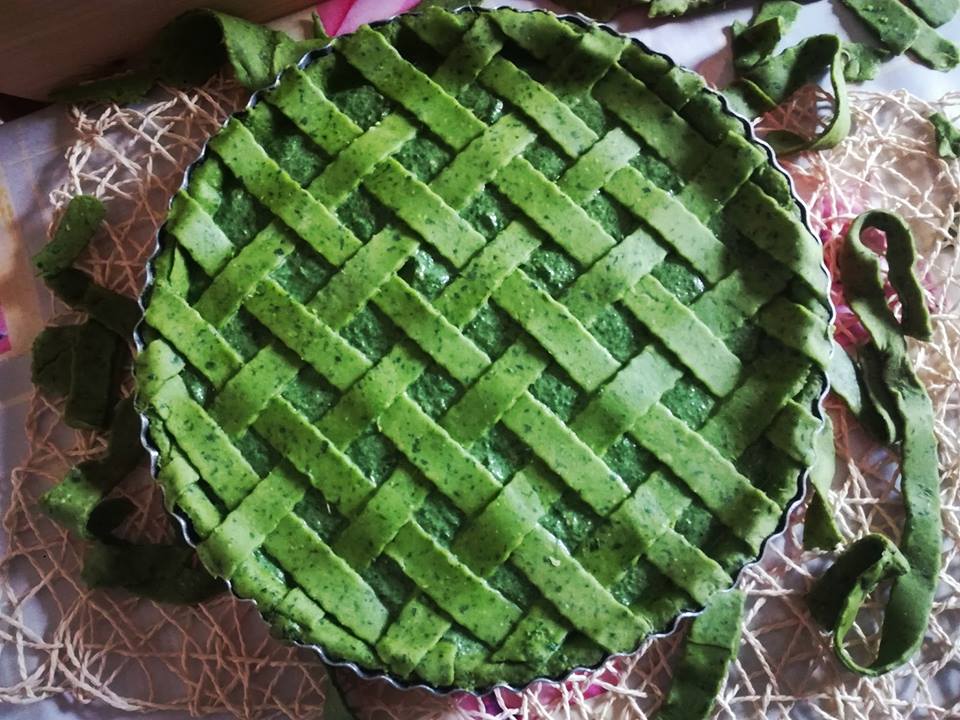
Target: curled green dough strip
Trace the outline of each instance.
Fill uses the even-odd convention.
[[[716,594],[702,612],[694,620],[679,662],[673,671],[673,681],[666,700],[657,716],[658,720],[695,720],[709,716],[726,675],[729,663],[738,650],[745,598],[741,591],[729,591]]]
[[[751,68],[770,55],[797,18],[801,5],[791,0],[770,0],[761,5],[749,25],[735,21],[731,29],[733,37],[734,67],[739,73]]]
[[[850,112],[845,80],[846,53],[844,45],[837,36],[824,34],[811,37],[775,56],[769,57],[743,73],[741,78],[725,92],[734,109],[752,116],[772,109],[784,101],[803,85],[815,81],[824,68],[828,66],[835,100],[834,116],[820,134],[808,140],[787,131],[771,132],[766,139],[781,155],[804,150],[819,150],[835,146],[848,135],[850,127]]]
[[[901,467],[905,517],[903,537],[899,551],[887,540],[871,534],[850,546],[818,581],[810,596],[811,609],[819,621],[833,628],[835,652],[842,663],[852,671],[867,675],[880,675],[903,664],[919,647],[924,637],[939,574],[941,533],[937,448],[931,402],[912,368],[903,334],[926,340],[931,336],[930,321],[919,282],[913,271],[916,252],[911,231],[896,214],[873,210],[860,216],[850,228],[840,261],[848,301],[872,339],[867,348],[888,393],[878,398],[893,421],[896,439],[901,443]],[[881,581],[894,577],[886,609],[877,658],[865,667],[852,658],[843,643],[865,598]],[[876,228],[886,232],[890,282],[898,294],[903,308],[902,321],[897,321],[887,304],[877,256],[862,244],[859,236],[865,228]]]

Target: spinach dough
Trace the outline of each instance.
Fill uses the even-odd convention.
[[[137,366],[139,404],[147,415],[168,506],[188,518],[204,565],[251,599],[284,637],[321,646],[328,657],[419,684],[475,689],[557,675],[636,648],[643,638],[722,592],[778,526],[810,460],[829,350],[826,282],[818,241],[805,229],[786,181],[701,79],[615,34],[543,13],[506,10],[451,13],[436,9],[343,37],[303,69],[290,69],[252,108],[228,121],[173,202],[156,256]]]

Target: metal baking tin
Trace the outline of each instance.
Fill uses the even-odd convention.
[[[474,690],[452,687],[435,687],[423,682],[412,682],[397,678],[386,671],[366,668],[352,661],[343,660],[329,654],[319,645],[287,640],[291,644],[313,650],[326,665],[349,669],[364,679],[381,679],[400,690],[421,689],[438,696],[445,696],[454,693],[466,693],[478,698],[497,689],[519,692],[538,682],[562,683],[575,674],[597,670],[612,659],[626,657],[635,653],[651,638],[665,637],[673,633],[682,619],[697,617],[702,609],[695,611],[685,611],[678,614],[664,630],[644,637],[633,651],[607,654],[596,665],[572,668],[559,676],[534,678],[519,686],[502,683]],[[822,241],[809,225],[809,211],[797,194],[792,178],[779,163],[771,146],[757,136],[750,121],[732,110],[723,94],[707,88],[719,98],[724,111],[742,124],[746,138],[764,150],[771,165],[786,178],[792,198],[799,211],[801,222],[822,247]],[[595,21],[580,14],[557,14],[541,9],[523,11],[508,7],[500,7],[518,12],[537,12],[548,13],[582,28],[597,27],[615,36],[625,37],[645,52],[663,58],[673,68],[694,72],[682,67],[666,54],[652,50],[643,42],[621,34],[608,25]],[[734,576],[734,585],[742,570],[760,561],[768,541],[786,534],[789,519],[804,497],[811,469],[807,467],[798,478],[796,495],[785,507],[777,530],[765,540],[756,559],[743,565]],[[160,455],[147,434],[148,418],[141,413],[141,439],[150,457],[150,472],[156,480]],[[158,231],[155,248],[147,263],[145,287],[139,299],[141,310],[153,284],[153,260],[159,252],[161,227]],[[821,258],[826,301],[830,315],[825,336],[829,339],[836,313],[829,292],[830,274]],[[171,513],[180,524],[185,542],[196,547],[189,519],[174,509]],[[296,65],[301,69],[332,51],[332,45],[306,53]],[[823,402],[829,391],[829,381],[824,371],[823,387],[816,406],[821,432],[825,429]],[[277,88],[282,71],[272,85],[254,92],[241,113],[258,104],[261,93]],[[187,168],[179,190],[186,188],[190,173],[206,157],[206,141],[197,158]],[[482,13],[492,9],[463,6],[453,12]],[[138,327],[133,335],[138,353],[145,348]],[[373,28],[397,21],[397,17],[372,23]],[[228,587],[240,599],[257,604],[255,599],[242,597],[233,591],[232,584],[227,580]]]

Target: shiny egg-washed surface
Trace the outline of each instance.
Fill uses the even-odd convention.
[[[700,78],[600,27],[583,27],[546,13],[435,11],[359,30],[301,69],[292,69],[248,111],[228,121],[173,203],[155,260],[138,365],[138,387],[168,504],[189,517],[202,560],[291,639],[322,646],[328,657],[435,687],[476,688],[555,675],[634,647],[725,587],[775,530],[810,458],[829,347],[820,245],[804,226],[784,178]]]

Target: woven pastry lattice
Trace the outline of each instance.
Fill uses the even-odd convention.
[[[717,708],[721,718],[952,718],[960,711],[955,679],[960,662],[955,637],[957,625],[957,494],[956,389],[960,387],[955,236],[956,214],[951,205],[960,191],[958,165],[938,159],[928,115],[938,109],[956,118],[960,100],[955,93],[932,105],[903,93],[888,95],[853,92],[854,132],[838,149],[805,155],[789,166],[818,233],[831,242],[853,217],[869,206],[895,209],[910,220],[925,258],[936,332],[932,344],[914,349],[917,367],[934,400],[941,451],[944,532],[943,581],[922,653],[902,669],[876,681],[842,673],[804,607],[803,594],[820,567],[819,553],[805,553],[796,540],[797,521],[784,541],[768,545],[761,563],[744,572],[738,583],[748,592],[749,606],[740,654]],[[78,578],[82,544],[39,512],[36,499],[73,464],[101,452],[102,442],[89,432],[63,432],[60,407],[36,395],[26,421],[31,453],[10,478],[10,501],[3,518],[8,544],[0,568],[0,656],[3,660],[0,697],[4,703],[48,703],[65,699],[129,711],[159,709],[202,715],[227,713],[241,718],[314,718],[322,709],[325,672],[313,654],[271,641],[252,605],[226,596],[193,608],[167,608],[120,593],[88,590]],[[133,296],[142,288],[144,265],[166,212],[167,200],[203,143],[243,101],[233,84],[216,77],[203,87],[184,91],[163,89],[141,106],[69,109],[64,120],[74,137],[64,152],[62,176],[39,188],[37,213],[54,208],[53,222],[69,198],[82,191],[102,197],[111,207],[107,231],[95,240],[82,265],[100,282]],[[643,651],[557,687],[535,685],[520,695],[499,690],[485,702],[435,697],[424,691],[397,692],[384,682],[361,682],[349,693],[364,719],[651,717],[669,682],[670,653],[680,638],[676,634],[649,642]],[[844,532],[850,538],[872,529],[895,533],[900,511],[895,459],[889,452],[852,442],[849,423],[836,423],[842,470],[835,484],[835,499]],[[154,484],[146,481],[125,488],[140,510],[127,528],[134,538],[169,538],[171,530]],[[806,94],[788,110],[785,121],[806,131],[816,97]],[[58,323],[75,320],[61,311]]]
[[[329,656],[440,686],[475,687],[552,675],[636,648],[642,639],[724,588],[778,525],[806,464],[820,423],[814,414],[829,353],[820,245],[801,223],[784,179],[697,77],[600,28],[583,28],[550,15],[507,10],[484,13],[429,12],[337,40],[332,51],[304,69],[290,71],[253,108],[227,122],[173,204],[156,260],[137,375],[168,503],[189,516],[204,563],[249,598],[289,637],[323,646]]]

